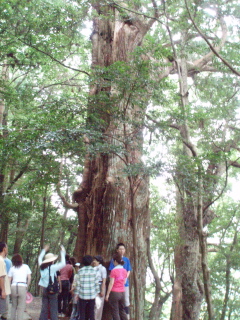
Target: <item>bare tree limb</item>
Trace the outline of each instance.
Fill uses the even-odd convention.
[[[65,197],[61,192],[61,180],[63,164],[63,161],[61,161],[60,167],[59,180],[56,186],[56,190],[63,203],[64,206],[69,209],[74,209],[75,211],[78,207],[79,206],[78,203],[71,203],[67,201]]]
[[[216,198],[209,202],[203,209],[203,213],[216,201],[221,197],[227,186],[228,180],[228,167],[226,162],[226,173],[224,185],[221,191]]]
[[[240,168],[240,163],[236,161],[232,161],[227,164],[230,166],[234,166],[232,167]]]
[[[21,178],[28,168],[30,161],[31,163],[32,157],[30,157],[27,161],[25,165],[24,165],[20,171],[16,176],[10,183],[10,184],[6,190],[6,193],[8,193],[16,182]]]
[[[212,52],[213,53],[229,68],[232,72],[238,76],[240,76],[240,73],[226,60],[221,56],[218,52],[221,48],[226,39],[227,35],[227,31],[225,27],[224,26],[223,33],[221,44],[219,47],[215,48],[214,47],[209,41],[208,39],[202,32],[195,22],[189,9],[187,2],[187,0],[183,0],[185,1],[186,8],[188,12],[190,20],[191,20],[195,28],[208,45]],[[199,67],[207,63],[212,55],[210,52],[209,54],[204,57],[199,61],[197,62],[196,60],[196,66]],[[223,21],[223,19],[221,19],[222,23]],[[223,27],[223,22],[222,24]]]

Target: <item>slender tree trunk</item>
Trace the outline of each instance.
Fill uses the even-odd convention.
[[[162,311],[163,304],[167,301],[171,294],[171,292],[166,293],[162,296],[161,294],[162,290],[161,281],[155,268],[152,259],[152,257],[150,249],[150,239],[147,239],[147,251],[149,267],[153,275],[155,282],[155,291],[154,300],[151,307],[148,318],[150,320],[158,320],[160,319],[160,315]]]
[[[208,315],[208,320],[212,320],[214,318],[213,311],[210,280],[210,274],[208,266],[207,258],[207,254],[206,237],[203,230],[203,194],[202,173],[202,169],[203,168],[199,167],[198,172],[198,200],[197,204],[198,230],[200,248],[201,260],[202,271],[203,277],[203,281],[205,297],[207,305]]]
[[[43,214],[41,230],[40,249],[41,248],[43,248],[45,243],[44,244],[45,240],[45,227],[46,225],[48,212],[47,207],[47,191],[48,187],[46,184],[45,190],[45,194],[43,198]]]
[[[7,164],[4,158],[5,154],[1,154],[1,158],[2,160],[0,166],[0,223],[1,229],[0,233],[1,241],[7,241],[7,237],[8,225],[7,218],[5,214],[4,204],[4,200],[5,196],[4,195],[6,181],[6,166]],[[0,128],[1,126],[0,133],[0,138],[4,139],[5,138],[6,138],[8,133],[6,129],[2,129],[2,126],[7,125],[7,118],[6,114],[7,114],[5,106],[5,100],[0,98]],[[5,64],[2,68],[1,77],[3,82],[8,80],[8,68]]]
[[[67,253],[68,251],[68,254],[73,246],[74,241],[76,238],[76,234],[70,231],[70,234],[67,242],[66,251]]]
[[[4,99],[0,99],[0,128],[4,123],[4,117],[5,107],[5,103]],[[1,73],[1,77],[3,81],[7,81],[8,79],[8,67],[7,65],[3,65]],[[1,137],[1,133],[0,135]]]
[[[60,229],[59,239],[59,243],[62,244],[64,243],[65,231],[64,227],[61,231]],[[63,216],[63,219],[66,220],[68,211],[68,208],[65,208]],[[68,250],[67,251],[68,253]]]
[[[198,320],[203,296],[203,294],[201,283],[199,276],[200,267],[199,238],[197,227],[198,215],[196,203],[197,203],[197,198],[192,191],[190,186],[186,185],[185,175],[180,173],[183,171],[180,166],[176,175],[177,195],[177,218],[179,229],[179,244],[176,249],[175,254],[175,260],[176,276],[173,289],[173,307],[172,320]],[[181,135],[184,142],[183,147],[183,155],[191,162],[192,157],[197,155],[195,149],[190,140],[188,125],[186,119],[186,108],[188,104],[188,94],[187,71],[187,67],[185,57],[178,61],[178,70],[181,101],[180,103],[184,120],[180,130]]]
[[[29,220],[21,221],[21,216],[22,215],[18,214],[17,228],[16,232],[16,236],[15,240],[14,249],[13,253],[20,253],[21,249],[21,245],[25,234],[28,228],[29,222]]]
[[[236,248],[237,243],[238,231],[238,227],[237,227],[235,232],[233,242],[230,248],[230,254],[227,255],[226,260],[226,288],[222,310],[220,320],[224,320],[226,316],[228,304],[229,303],[230,287],[231,268],[232,263],[231,262],[231,255],[232,251]],[[230,311],[229,312],[230,314]]]
[[[1,228],[0,237],[1,241],[6,242],[7,244],[8,238],[9,224],[8,219],[5,219],[7,218],[3,216],[1,222]]]

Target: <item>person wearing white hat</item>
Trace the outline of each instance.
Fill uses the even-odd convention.
[[[58,320],[58,293],[48,293],[47,289],[50,279],[49,274],[53,283],[57,277],[55,273],[66,265],[65,256],[66,252],[62,245],[60,250],[61,260],[59,263],[55,263],[58,257],[59,256],[52,253],[46,253],[49,249],[49,245],[46,245],[39,255],[38,259],[38,263],[40,267],[40,272],[41,276],[39,284],[43,289],[42,296],[42,306],[40,315],[39,320],[48,320],[48,305],[50,308],[50,320]]]

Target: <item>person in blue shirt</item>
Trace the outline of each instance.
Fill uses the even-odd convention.
[[[116,252],[117,252],[121,255],[122,259],[124,262],[123,268],[126,269],[127,273],[127,280],[125,284],[125,309],[128,319],[130,319],[129,312],[130,301],[129,288],[129,279],[130,273],[132,270],[131,264],[129,259],[126,257],[124,255],[126,251],[126,249],[124,243],[118,243],[116,247]],[[110,272],[114,267],[114,265],[113,260],[111,260],[109,268]]]
[[[49,249],[49,245],[46,245],[39,255],[38,259],[38,263],[40,267],[40,273],[41,277],[39,283],[39,285],[43,288],[42,295],[42,306],[40,315],[39,320],[48,320],[48,305],[50,308],[50,320],[58,320],[58,293],[51,294],[47,292],[47,288],[49,283],[49,273],[53,283],[57,277],[56,272],[63,268],[66,264],[65,257],[66,252],[63,246],[61,246],[60,257],[61,255],[61,261],[57,263],[54,262],[58,259],[58,255],[51,253],[46,253]]]
[[[7,274],[12,266],[12,263],[10,259],[6,257],[5,257],[4,261],[5,261],[7,272]]]

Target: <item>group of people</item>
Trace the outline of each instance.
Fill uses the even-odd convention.
[[[8,250],[7,244],[3,242],[0,242],[0,316],[2,320],[7,319],[8,315],[9,296],[11,295],[12,306],[11,308],[10,319],[13,320],[17,319],[22,320],[26,305],[26,298],[27,290],[30,284],[31,280],[31,271],[28,265],[23,263],[22,255],[18,254],[14,254],[11,261],[7,258]]]
[[[42,250],[38,258],[38,262],[40,269],[40,279],[39,284],[42,288],[42,305],[39,320],[57,320],[59,317],[67,315],[67,311],[71,310],[70,320],[101,320],[105,301],[108,301],[111,307],[113,320],[125,320],[129,319],[129,283],[128,279],[131,271],[131,265],[129,259],[124,256],[125,252],[125,244],[119,243],[110,263],[109,270],[110,271],[108,288],[106,293],[107,270],[103,265],[103,258],[99,255],[93,256],[87,255],[83,257],[81,264],[73,260],[67,255],[63,246],[61,246],[60,255],[60,261],[56,263],[59,256],[49,252],[49,246],[45,246]],[[12,304],[11,315],[11,320],[22,320],[26,304],[26,293],[31,280],[31,271],[28,265],[24,264],[21,255],[17,254],[13,255],[12,260],[12,265],[8,271],[6,258],[8,251],[7,245],[0,241],[0,319],[5,320],[6,316],[8,302],[7,299],[11,293]],[[71,299],[71,308],[68,306]]]
[[[66,293],[71,285],[70,291],[72,294],[72,311],[70,320],[101,320],[103,310],[104,302],[108,301],[111,307],[113,320],[125,320],[129,319],[129,307],[130,303],[129,294],[129,283],[128,279],[131,271],[131,265],[129,259],[124,256],[125,252],[125,244],[119,243],[114,254],[109,267],[110,275],[110,279],[107,291],[106,290],[107,271],[103,264],[103,258],[98,255],[93,257],[89,255],[83,257],[81,266],[79,262],[75,264],[75,273],[72,284],[70,280],[72,267],[67,267],[68,258],[62,246],[60,253],[61,258],[60,262],[56,263],[58,256],[51,253],[47,253],[49,247],[45,247],[42,251],[38,260],[40,267],[41,278],[38,284],[43,287],[42,300],[42,307],[39,320],[47,320],[50,308],[50,320],[57,320],[58,316],[59,306],[58,293],[48,293],[49,278],[52,283],[56,282],[58,277],[58,273],[67,275],[66,279],[61,279],[62,288],[66,288]],[[66,305],[64,301],[67,300],[67,294],[63,294],[63,313]]]

